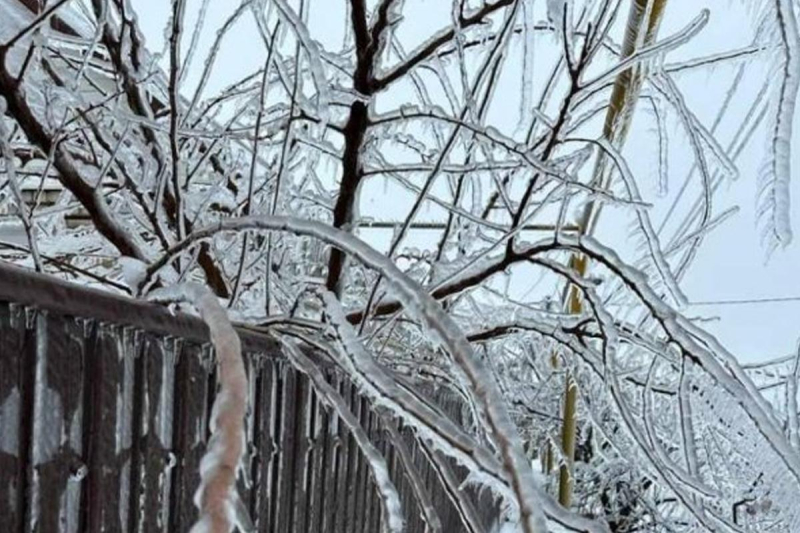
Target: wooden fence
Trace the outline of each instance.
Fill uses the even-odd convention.
[[[0,266],[0,532],[187,532],[197,517],[192,497],[199,481],[198,467],[208,436],[208,420],[216,386],[213,360],[205,326],[192,316],[173,316],[160,307],[74,286],[10,266]],[[346,428],[319,403],[308,379],[292,369],[272,340],[249,332],[241,333],[250,383],[251,412],[248,418],[248,450],[240,493],[258,532],[305,533],[369,533],[381,531],[381,510],[367,464]],[[378,448],[384,453],[403,501],[408,532],[426,532],[399,451],[385,431],[384,421],[346,379],[328,367],[329,381],[340,391]],[[434,471],[407,429],[400,428],[402,439],[431,496],[446,533],[463,531],[452,497],[442,487],[439,470]],[[456,420],[460,411],[458,403],[443,395],[436,402]],[[490,501],[469,496],[475,505],[483,503],[483,521],[494,509]]]

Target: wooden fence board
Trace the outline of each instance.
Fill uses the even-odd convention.
[[[4,304],[0,309],[0,354],[4,354],[0,359],[0,473],[0,516],[13,531],[21,531],[25,516],[24,491],[27,473],[26,459],[27,439],[23,430],[23,411],[26,405],[23,396],[24,372],[27,358],[24,346],[24,338],[25,330],[20,331],[16,323],[19,310]]]
[[[293,459],[292,463],[289,499],[289,507],[291,508],[290,531],[296,533],[304,531],[308,518],[308,510],[306,506],[307,492],[306,480],[310,457],[309,426],[309,412],[311,397],[311,388],[308,378],[303,374],[296,372],[291,372],[295,375],[296,384],[294,401],[291,407],[294,424],[293,446],[291,452]]]
[[[362,456],[363,468],[364,489],[358,496],[360,513],[357,517],[358,531],[370,533],[369,522],[372,510],[371,507],[376,492],[369,464]],[[375,445],[376,449],[380,449],[380,436],[375,430],[375,422],[372,410],[367,401],[362,401],[363,425],[369,437],[371,442]]]
[[[327,450],[327,432],[328,416],[322,403],[319,399],[316,391],[312,391],[311,414],[311,446],[312,450],[311,465],[307,482],[309,488],[306,503],[306,508],[309,516],[307,521],[305,533],[313,533],[320,531],[322,516],[322,499],[325,487],[324,482],[325,457]]]
[[[336,533],[346,533],[347,497],[351,481],[348,477],[351,454],[351,450],[354,445],[352,437],[345,429],[343,424],[339,423],[339,436],[341,440],[338,451],[337,464],[337,476],[335,488],[335,498],[332,511],[334,515],[334,526],[332,530]],[[352,408],[352,385],[346,380],[340,381],[340,393],[348,408]]]
[[[365,524],[366,500],[372,495],[374,488],[369,471],[369,465],[363,454],[360,453],[355,456],[357,466],[356,477],[356,489],[353,494],[354,504],[353,525],[352,530],[362,532]],[[370,436],[370,414],[369,403],[362,395],[357,396],[358,409],[356,413],[366,433]]]
[[[270,359],[261,363],[260,370],[256,379],[256,401],[253,406],[254,412],[254,428],[253,445],[254,453],[251,474],[252,483],[250,512],[258,531],[268,531],[270,516],[270,495],[271,467],[273,462],[274,446],[272,437],[274,394],[275,379],[274,364]]]
[[[207,396],[209,385],[209,374],[202,360],[203,356],[202,348],[197,344],[180,342],[176,349],[179,353],[175,374],[175,394],[173,424],[173,445],[172,450],[175,455],[175,463],[171,485],[170,504],[173,511],[170,518],[170,531],[187,531],[197,519],[197,511],[193,502],[195,491],[200,482],[199,469],[200,461],[205,450],[206,436],[206,421],[209,415]]]
[[[88,469],[85,486],[82,496],[81,531],[92,533],[121,531],[119,512],[120,463],[117,447],[118,401],[117,395],[122,386],[124,366],[117,341],[110,324],[98,324],[87,350],[83,378],[85,385],[83,410],[85,422],[82,447],[84,459]]]
[[[0,358],[0,474],[0,516],[4,516],[7,523],[16,527],[19,521],[18,508],[18,496],[22,464],[19,457],[19,439],[20,411],[21,403],[19,381],[19,355],[11,357]],[[16,332],[4,326],[5,319],[0,308],[0,353],[17,349],[9,347],[15,340]]]
[[[331,532],[335,531],[335,518],[339,458],[341,451],[342,438],[341,423],[335,411],[331,408],[326,416],[327,435],[325,452],[323,462],[323,488],[320,495],[321,521],[320,531]],[[341,393],[342,387],[342,380],[340,374],[332,373],[330,377],[330,384],[335,391]]]

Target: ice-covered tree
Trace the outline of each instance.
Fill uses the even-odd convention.
[[[326,405],[340,414],[371,463],[389,532],[402,530],[403,510],[379,452],[305,353],[313,349],[337,365],[389,419],[401,420],[429,450],[468,469],[469,482],[501,500],[505,531],[693,531],[800,530],[800,462],[796,357],[748,368],[681,310],[687,301],[681,284],[705,238],[734,214],[735,207],[713,202],[721,184],[738,176],[743,146],[763,139],[763,165],[759,180],[759,220],[768,253],[792,240],[789,196],[792,126],[800,65],[795,1],[748,1],[748,30],[717,47],[692,46],[712,17],[726,17],[725,9],[685,11],[681,28],[659,31],[670,0],[338,0],[173,0],[163,12],[137,0],[0,0],[0,206],[5,227],[0,244],[4,257],[54,275],[142,298],[193,301],[224,348],[232,342],[218,304],[241,326],[268,331],[282,342],[289,360],[311,380]],[[684,79],[700,71],[731,80],[711,121],[694,107]],[[446,388],[463,399],[465,426],[453,423],[408,383]],[[216,443],[233,451],[209,456],[211,466],[238,461],[240,425],[222,422]],[[219,398],[220,412],[241,417],[236,346],[228,395]],[[202,495],[206,521],[227,529],[225,501]],[[432,531],[440,529],[435,511],[421,490],[415,494]],[[482,531],[465,502],[458,502],[466,531]],[[748,92],[751,71],[768,79]],[[205,494],[214,492],[214,474],[205,471]]]

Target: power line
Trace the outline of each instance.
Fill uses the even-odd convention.
[[[689,302],[688,307],[701,306],[713,306],[736,305],[761,304],[766,303],[779,303],[800,302],[800,296],[789,296],[787,297],[771,297],[747,299],[714,300],[704,301]],[[611,307],[630,307],[638,304],[633,303],[613,302],[606,304]]]
[[[690,302],[689,306],[725,305],[741,305],[752,304],[771,303],[794,302],[800,301],[800,296],[790,296],[786,297],[769,297],[765,298],[743,299],[720,300],[712,301],[706,301]]]

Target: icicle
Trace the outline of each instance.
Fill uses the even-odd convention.
[[[19,329],[20,327],[24,327],[25,306],[14,302],[8,302],[9,316],[9,324],[12,329]]]
[[[664,197],[668,194],[669,188],[668,178],[669,174],[668,165],[669,161],[668,152],[668,138],[665,118],[659,109],[656,101],[651,99],[653,107],[653,113],[656,119],[659,151],[658,177],[658,195]]]
[[[764,169],[762,179],[767,194],[762,205],[766,204],[764,211],[768,216],[769,222],[765,228],[770,236],[769,249],[779,245],[785,247],[792,241],[792,233],[790,215],[791,149],[793,124],[797,95],[800,88],[800,37],[792,0],[777,0],[776,16],[783,46],[784,58],[782,65],[783,77],[780,84],[776,116],[771,139],[771,152]]]
[[[516,128],[517,134],[521,133],[531,123],[533,112],[533,99],[534,61],[535,50],[534,41],[535,34],[534,23],[534,0],[523,0],[522,5],[523,29],[523,60],[521,82],[521,95],[519,115],[519,119]]]
[[[24,306],[25,328],[31,330],[35,327],[38,315],[41,313],[43,315],[47,312],[43,311],[40,311],[33,307],[28,306]]]

